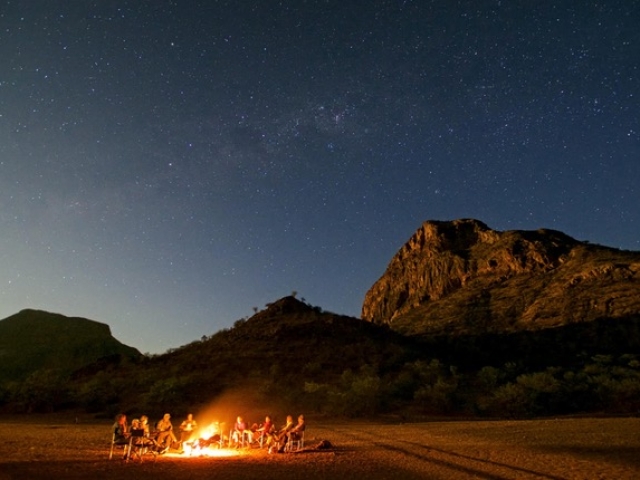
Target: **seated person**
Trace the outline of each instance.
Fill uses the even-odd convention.
[[[288,432],[287,439],[287,443],[290,441],[295,441],[300,440],[302,436],[302,432],[304,432],[306,426],[304,417],[301,413],[298,418],[298,423]]]
[[[233,428],[232,435],[232,439],[235,443],[237,448],[239,443],[243,440],[243,436],[246,436],[250,445],[253,441],[253,432],[247,428],[247,424],[246,423],[241,416],[238,416]]]
[[[125,414],[118,414],[115,418],[115,422],[112,427],[113,436],[112,439],[111,452],[109,457],[110,459],[113,453],[114,445],[124,445],[125,447],[123,458],[126,458],[128,453],[128,447],[130,436],[130,432],[129,427],[127,423],[127,418]]]
[[[255,434],[257,434],[258,438],[262,440],[264,444],[265,440],[268,448],[273,442],[273,434],[274,426],[269,415],[267,415],[263,424],[255,430]]]
[[[140,418],[140,428],[144,430],[144,437],[150,439],[154,439],[157,434],[157,432],[151,433],[150,431],[150,427],[148,421],[148,416],[144,415],[143,414]]]
[[[277,442],[277,450],[280,454],[283,452],[288,439],[288,434],[290,430],[294,427],[293,418],[290,414],[286,418],[286,424],[282,427],[280,429],[275,436],[274,440]],[[271,447],[270,450],[271,453]]]
[[[156,447],[157,445],[154,439],[152,439],[149,431],[148,418],[146,415],[142,415],[139,420],[137,419],[132,420],[131,431],[134,436],[135,434],[134,443],[137,447]],[[137,436],[134,431],[138,433]]]
[[[181,423],[180,428],[181,435],[180,440],[181,443],[188,442],[193,434],[197,427],[197,423],[190,412],[186,419]]]
[[[141,436],[143,435],[143,431],[141,427],[140,420],[136,418],[134,418],[131,423],[130,430],[131,434],[134,436]]]
[[[158,432],[156,440],[160,447],[162,447],[164,452],[168,451],[172,444],[178,441],[174,434],[172,424],[170,420],[170,414],[166,413],[161,420],[157,423],[156,428]]]
[[[130,431],[129,427],[127,423],[127,418],[125,414],[118,414],[115,419],[115,422],[112,428],[114,435],[114,443],[122,445],[123,444],[128,444],[130,435]]]

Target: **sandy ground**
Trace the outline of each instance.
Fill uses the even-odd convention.
[[[309,425],[304,450],[298,453],[272,454],[258,448],[224,452],[232,455],[212,458],[171,454],[157,457],[149,456],[127,462],[121,460],[121,450],[109,461],[110,423],[91,424],[56,421],[35,421],[11,417],[0,420],[0,480],[45,479],[168,479],[193,480],[215,478],[248,479],[386,479],[391,478],[414,479],[636,479],[640,478],[640,418],[591,418],[521,421],[435,422],[394,425],[357,422]],[[315,449],[321,440],[327,440],[334,446],[329,450]]]

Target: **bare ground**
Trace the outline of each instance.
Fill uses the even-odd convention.
[[[593,418],[517,421],[436,422],[392,425],[355,422],[327,424],[312,424],[308,427],[305,449],[298,453],[270,455],[259,449],[241,450],[238,455],[216,458],[170,455],[125,462],[121,458],[121,450],[109,461],[110,423],[74,423],[70,421],[27,421],[12,417],[0,420],[0,480],[45,479],[169,479],[194,480],[214,478],[257,479],[283,478],[292,479],[432,479],[635,479],[640,478],[640,418]],[[328,440],[334,447],[328,450],[315,449],[321,440]]]

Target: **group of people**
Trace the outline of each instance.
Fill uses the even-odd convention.
[[[282,453],[290,441],[297,441],[301,438],[306,427],[304,415],[299,415],[297,424],[295,424],[291,415],[286,416],[286,423],[279,429],[276,428],[272,421],[270,416],[266,415],[264,423],[260,425],[255,424],[249,429],[246,423],[241,416],[238,416],[235,423],[230,437],[237,447],[244,442],[245,438],[249,445],[255,442],[259,442],[267,447],[270,454],[275,452]]]
[[[162,419],[158,421],[153,431],[151,430],[148,417],[144,415],[132,420],[129,426],[126,414],[118,414],[113,426],[114,444],[128,444],[131,439],[136,446],[146,447],[155,452],[166,453],[172,446],[182,453],[184,444],[191,441],[192,437],[198,426],[193,414],[189,414],[179,426],[179,438],[175,435],[170,413],[165,413]],[[237,449],[241,444],[252,445],[255,441],[267,448],[269,453],[283,453],[289,441],[300,441],[306,426],[304,416],[299,414],[297,425],[291,415],[287,415],[285,425],[277,429],[268,414],[261,425],[254,424],[249,428],[243,417],[238,416],[230,434],[229,441],[234,443]]]
[[[129,426],[126,414],[118,414],[113,427],[114,439],[114,444],[128,444],[133,435],[136,446],[148,447],[153,451],[160,453],[165,453],[174,445],[178,446],[179,450],[182,450],[182,444],[189,439],[191,435],[197,428],[197,424],[192,414],[188,414],[187,418],[180,424],[180,440],[176,437],[171,420],[171,415],[167,412],[161,420],[157,422],[156,427],[152,432],[149,423],[148,416],[143,415],[139,418],[133,419]]]

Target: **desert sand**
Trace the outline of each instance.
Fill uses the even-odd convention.
[[[309,422],[304,450],[296,453],[270,454],[259,448],[231,450],[228,456],[210,457],[169,454],[122,461],[122,449],[109,461],[110,422],[90,422],[59,418],[1,417],[0,424],[0,480],[45,479],[189,479],[222,478],[245,479],[386,479],[391,478],[414,479],[640,479],[640,418],[581,418],[520,421],[444,421],[420,423],[388,424],[365,422]],[[316,449],[322,440],[330,441],[331,449]]]

